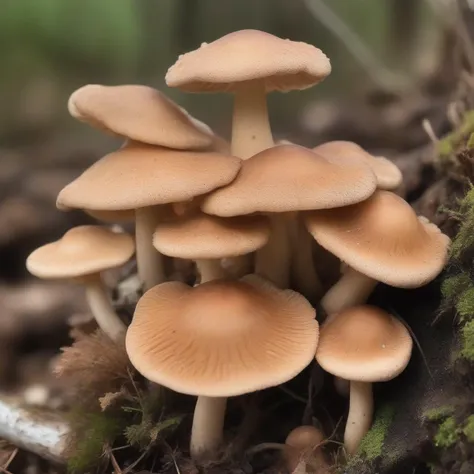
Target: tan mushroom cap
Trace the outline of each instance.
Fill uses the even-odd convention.
[[[308,448],[313,448],[317,446],[322,443],[325,439],[324,434],[320,430],[313,426],[309,425],[302,425],[292,430],[287,437],[285,441],[286,445],[296,448],[299,450],[304,450]]]
[[[420,221],[408,203],[395,194],[388,191],[377,191],[372,197],[361,203],[338,209],[308,212],[305,217],[306,227],[320,245],[356,270],[376,280],[398,287],[408,288],[422,286],[436,277],[442,270],[446,262],[450,240],[434,224]]]
[[[104,227],[96,226],[78,226],[65,233],[61,239],[38,248],[29,255],[26,264],[28,271],[38,277],[48,279],[74,278],[98,273],[124,264],[133,256],[135,249],[134,239],[126,233],[114,232]]]
[[[106,86],[100,85],[87,85],[73,92],[69,99],[68,108],[72,116],[97,128],[144,143],[185,150],[209,148],[213,141],[212,131],[206,126],[192,117],[184,110],[160,92],[150,87],[138,85]]]
[[[240,216],[226,219],[201,213],[192,216],[183,216],[172,221],[160,223],[156,229],[153,239],[153,245],[161,253],[171,257],[187,259],[215,259],[235,257],[253,252],[262,247],[267,243],[270,233],[270,222],[265,216]]]
[[[256,212],[286,212],[330,208],[349,205],[366,199],[376,190],[376,178],[369,166],[363,162],[357,161],[343,166],[331,163],[311,150],[295,145],[280,145],[265,150],[242,162],[242,169],[233,183],[226,187],[215,191],[203,200],[202,209],[207,213],[225,217],[248,214]]]
[[[254,80],[264,80],[267,91],[285,91],[308,88],[322,81],[331,71],[330,61],[321,50],[309,44],[282,39],[259,30],[241,30],[227,35],[209,44],[203,43],[200,48],[182,55],[166,74],[166,85],[191,92],[220,92],[233,91],[238,83]]]
[[[76,208],[92,210],[111,211],[133,209],[155,205],[189,200],[196,196],[204,194],[231,182],[240,170],[241,160],[235,157],[214,152],[177,151],[171,149],[133,143],[100,159],[75,180],[65,187],[59,194],[57,201],[58,208]]]
[[[133,222],[135,219],[135,211],[132,209],[128,210],[114,211],[106,211],[90,210],[84,209],[85,213],[98,220],[109,223],[116,223]]]
[[[214,397],[224,397],[240,395],[278,385],[291,379],[306,367],[314,357],[318,341],[318,324],[315,318],[315,310],[303,296],[290,290],[279,290],[268,282],[254,275],[249,275],[237,281],[215,280],[192,288],[180,282],[163,283],[151,289],[139,300],[132,323],[127,332],[126,341],[127,352],[134,367],[149,380],[184,394]]]
[[[400,186],[403,178],[400,169],[393,163],[384,157],[376,157],[370,154],[354,142],[346,141],[331,141],[313,148],[313,151],[317,153],[334,163],[349,163],[353,160],[357,159],[365,161],[371,167],[377,178],[377,186],[379,189],[394,190]]]
[[[410,360],[413,343],[409,333],[405,326],[398,320],[379,308],[364,305],[347,309],[335,315],[328,320],[321,329],[320,341],[316,354],[317,361],[325,371],[350,381],[373,382],[388,381],[400,374],[405,368]]]

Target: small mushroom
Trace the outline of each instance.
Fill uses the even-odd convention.
[[[300,472],[303,474],[329,474],[330,470],[321,447],[326,438],[320,430],[313,426],[308,425],[304,425],[293,429],[287,437],[285,443],[288,448],[284,451],[289,473]]]
[[[353,142],[347,141],[331,141],[313,148],[313,151],[319,154],[332,162],[339,163],[348,163],[353,160],[361,160],[367,163],[372,169],[377,179],[377,185],[378,189],[394,191],[402,184],[402,174],[399,168],[389,160],[381,156],[374,156],[365,151],[362,147]]]
[[[348,265],[339,281],[326,293],[321,303],[328,314],[336,313],[351,306],[365,302],[379,281],[400,288],[414,288],[422,286],[434,279],[442,270],[446,263],[450,239],[434,224],[419,220],[410,205],[400,197],[391,192],[379,190],[372,197],[361,203],[335,209],[308,212],[305,217],[306,226],[318,243]]]
[[[139,301],[126,337],[126,350],[134,367],[149,380],[180,393],[198,396],[194,417],[191,439],[191,455],[197,457],[212,454],[222,443],[226,398],[252,392],[281,384],[291,379],[306,367],[314,357],[318,341],[318,324],[315,318],[315,310],[303,296],[290,290],[279,290],[268,282],[254,275],[249,275],[238,281],[215,280],[193,287],[177,282],[164,283],[149,290]]]
[[[321,329],[320,341],[316,354],[316,360],[325,371],[350,381],[350,405],[344,438],[344,442],[347,453],[352,455],[356,453],[362,439],[371,426],[373,414],[373,402],[372,383],[391,380],[400,374],[405,368],[410,360],[412,349],[412,340],[406,327],[397,319],[380,309],[370,306],[357,306],[333,315],[325,323]]]
[[[226,277],[226,273],[221,264],[220,259],[229,258],[245,255],[255,251],[265,245],[269,238],[270,232],[269,220],[264,216],[240,216],[226,219],[207,215],[200,211],[191,216],[185,215],[180,218],[159,224],[154,232],[153,243],[154,247],[161,253],[167,256],[195,261],[201,277],[201,283],[212,280]]]
[[[215,136],[209,127],[196,119],[162,93],[150,87],[139,85],[108,86],[92,84],[84,86],[74,92],[70,97],[68,104],[68,109],[72,116],[97,128],[125,138],[148,144],[183,150],[197,150],[208,149],[212,146]]]
[[[240,170],[241,160],[231,156],[209,151],[180,151],[136,143],[132,143],[119,150],[107,155],[95,163],[60,192],[57,199],[57,205],[59,209],[77,208],[92,211],[120,211],[135,210],[135,220],[138,270],[145,287],[149,288],[165,280],[165,270],[162,256],[152,246],[152,237],[158,222],[168,219],[173,214],[169,204],[191,200],[195,197],[209,192],[232,181]]]
[[[340,165],[332,163],[308,149],[295,145],[279,145],[266,150],[242,162],[242,168],[236,179],[229,185],[213,192],[204,198],[201,207],[205,213],[226,217],[251,214],[258,212],[269,214],[272,224],[272,233],[269,243],[256,254],[256,272],[269,279],[282,288],[287,287],[289,282],[290,252],[287,220],[294,221],[295,212],[314,209],[323,209],[344,206],[367,199],[376,189],[376,181],[375,176],[369,166],[361,161]]]
[[[274,145],[268,117],[266,94],[272,91],[285,91],[306,89],[322,81],[331,71],[329,59],[317,48],[309,44],[282,39],[265,32],[254,30],[243,30],[231,33],[209,44],[203,43],[200,48],[182,55],[166,74],[166,84],[171,87],[176,87],[189,92],[230,92],[235,94],[233,116],[231,153],[244,159]]]
[[[85,285],[87,300],[98,325],[111,339],[116,341],[121,339],[125,332],[125,326],[113,309],[100,275],[101,272],[124,264],[131,258],[135,250],[133,239],[128,234],[113,232],[104,227],[96,226],[79,226],[68,231],[61,239],[43,246],[32,252],[27,259],[26,264],[28,271],[39,278],[48,279],[73,279]]]

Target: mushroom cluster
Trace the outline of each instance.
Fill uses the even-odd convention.
[[[345,436],[346,451],[353,455],[371,424],[373,410],[372,383],[394,379],[409,363],[413,343],[408,330],[396,317],[365,303],[378,282],[407,289],[422,286],[435,278],[445,266],[449,240],[435,225],[416,215],[411,207],[396,193],[403,179],[399,170],[386,158],[373,156],[354,143],[341,141],[326,143],[311,149],[289,143],[275,145],[268,116],[266,93],[306,89],[321,82],[331,71],[329,59],[316,47],[253,30],[237,31],[181,56],[166,74],[167,85],[189,92],[228,92],[234,94],[231,143],[215,135],[211,129],[159,92],[146,86],[114,86],[88,85],[71,94],[68,111],[76,118],[125,140],[122,147],[100,159],[60,192],[56,203],[60,210],[80,209],[105,222],[135,221],[135,238],[105,227],[86,226],[70,230],[64,237],[33,252],[26,263],[30,272],[41,278],[72,278],[85,284],[91,308],[101,329],[116,341],[124,337],[131,364],[147,379],[180,393],[197,396],[191,439],[191,456],[212,455],[222,444],[226,399],[288,382],[316,359],[323,369],[350,384],[350,404]],[[100,272],[125,263],[135,250],[139,275],[144,291],[128,329],[114,312],[100,279]],[[341,278],[329,289],[323,288],[314,261],[316,245],[341,260]],[[197,272],[194,286],[172,280],[163,259],[195,261]],[[320,331],[314,307],[320,303],[327,315]]]

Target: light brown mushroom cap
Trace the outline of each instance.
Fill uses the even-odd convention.
[[[192,117],[184,110],[160,92],[150,87],[138,85],[106,86],[100,85],[87,85],[75,91],[70,97],[68,104],[68,109],[72,116],[93,126],[111,133],[145,143],[177,149],[190,150],[204,149],[210,147],[213,141],[212,131],[206,126]]]
[[[126,337],[126,349],[132,363],[137,370],[148,379],[180,393],[199,396],[220,397],[236,396],[278,385],[291,379],[306,367],[314,357],[318,340],[318,324],[315,318],[315,310],[303,296],[290,290],[279,290],[268,282],[254,275],[249,275],[237,281],[214,280],[192,288],[180,282],[163,283],[149,290],[139,301]]]
[[[239,172],[241,160],[235,157],[214,152],[179,151],[163,148],[133,143],[100,159],[60,192],[57,201],[58,208],[76,208],[92,210],[111,211],[133,209],[155,205],[189,200],[196,196],[204,194],[231,182]]]
[[[432,280],[441,272],[446,263],[450,239],[434,224],[420,221],[409,204],[400,197],[388,191],[377,191],[372,197],[361,203],[338,209],[308,212],[305,216],[306,227],[320,245],[356,270],[376,280],[396,287],[409,288],[422,286]]]
[[[263,79],[267,91],[285,91],[308,88],[322,81],[331,71],[330,61],[321,50],[309,44],[282,39],[259,30],[241,30],[227,35],[209,44],[203,43],[200,48],[182,55],[166,74],[166,85],[191,92],[232,92],[240,82]]]
[[[135,219],[135,212],[133,209],[129,210],[115,211],[106,211],[90,210],[84,209],[85,213],[98,220],[109,223],[116,223],[133,222]]]
[[[370,154],[354,142],[346,141],[332,141],[319,145],[312,150],[324,157],[329,161],[335,163],[349,163],[353,160],[363,160],[371,167],[377,179],[377,188],[387,190],[395,190],[401,185],[403,177],[401,172],[397,166],[389,160],[384,157],[376,157]]]
[[[287,437],[285,443],[287,445],[298,449],[299,450],[304,450],[308,448],[313,448],[317,446],[323,442],[325,438],[323,434],[320,430],[313,426],[308,425],[304,425],[296,428],[291,431]]]
[[[340,165],[331,163],[312,151],[298,145],[280,145],[265,150],[242,162],[242,169],[234,182],[224,188],[217,190],[205,198],[201,208],[207,213],[225,217],[249,214],[256,212],[286,212],[330,208],[349,205],[366,199],[376,190],[376,178],[369,166],[361,161]]]
[[[78,226],[66,232],[62,238],[56,241],[45,245],[32,252],[27,259],[26,264],[28,271],[37,277],[49,279],[76,278],[101,272],[124,264],[133,256],[135,249],[134,239],[126,233],[114,232],[104,227],[96,226]]]
[[[207,215],[203,213],[198,213],[192,216],[183,216],[172,221],[160,223],[156,229],[153,239],[153,245],[161,253],[171,257],[187,259],[215,259],[235,257],[253,252],[262,247],[267,243],[270,233],[269,219],[264,216],[240,216],[226,219]]]
[[[412,348],[412,340],[406,327],[398,320],[379,308],[364,305],[347,309],[332,316],[321,329],[320,341],[316,354],[316,359],[325,371],[348,380],[366,382],[378,382],[391,380],[401,373],[405,368],[410,360]]]

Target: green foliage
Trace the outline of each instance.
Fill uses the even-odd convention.
[[[100,412],[88,412],[84,410],[77,410],[71,416],[71,425],[74,431],[73,448],[72,453],[68,460],[68,471],[72,473],[80,473],[84,472],[90,467],[98,462],[104,451],[104,447],[107,443],[111,444],[114,440],[121,432],[123,420],[113,415]]]
[[[451,416],[447,418],[439,425],[438,430],[434,438],[435,446],[442,448],[448,448],[454,444],[459,438],[459,428],[456,421],[454,417]]]
[[[474,319],[465,324],[461,331],[462,344],[461,353],[462,357],[474,362]]]
[[[386,434],[388,429],[392,422],[395,412],[394,408],[390,405],[384,405],[377,413],[372,427],[362,440],[359,449],[359,454],[369,460],[373,460],[381,455]]]
[[[180,424],[184,416],[174,416],[160,421],[154,424],[150,419],[143,419],[141,423],[128,426],[125,431],[125,436],[129,444],[143,448],[147,447],[151,443],[157,440],[160,435],[161,437],[166,430],[170,435]]]
[[[435,408],[429,410],[424,413],[424,417],[429,420],[432,421],[440,421],[450,416],[454,413],[454,408],[453,406],[445,405],[446,406],[442,406]]]
[[[462,431],[463,433],[470,442],[474,442],[474,415],[470,415],[467,419],[463,429]]]

